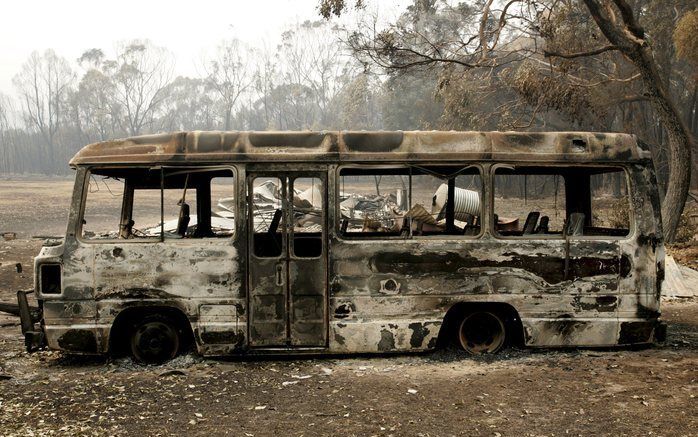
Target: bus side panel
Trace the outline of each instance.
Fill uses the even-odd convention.
[[[35,259],[35,268],[34,273],[37,296],[43,303],[43,328],[48,348],[90,354],[106,352],[106,340],[109,328],[97,324],[96,319],[98,312],[94,297],[94,249],[90,246],[81,245],[75,236],[81,208],[84,197],[84,189],[87,173],[84,168],[78,168],[75,181],[64,244],[58,246],[42,248],[41,252]],[[61,264],[60,293],[42,294],[40,279],[40,269],[43,264]]]
[[[527,344],[544,346],[587,345],[614,345],[618,330],[616,307],[618,280],[618,248],[615,242],[571,242],[573,279],[563,279],[565,261],[564,242],[560,240],[500,240],[487,236],[475,240],[394,240],[389,242],[373,240],[347,241],[336,239],[332,241],[330,283],[330,349],[342,352],[381,352],[431,349],[435,344],[440,326],[449,309],[459,302],[500,302],[509,304],[521,315]]]
[[[49,348],[80,353],[105,353],[107,346],[105,340],[108,336],[108,326],[99,326],[96,322],[98,312],[94,297],[94,251],[92,247],[81,246],[74,237],[68,237],[64,245],[61,257],[62,263],[62,283],[60,295],[42,294],[43,306],[44,331]]]
[[[664,274],[664,251],[659,198],[653,167],[649,163],[645,166],[637,165],[630,167],[632,210],[634,215],[635,227],[634,235],[628,240],[622,242],[620,247],[623,254],[631,260],[629,274],[621,280],[620,287],[621,292],[619,310],[620,330],[618,344],[647,343],[655,340],[655,330],[660,313],[661,284]]]
[[[54,349],[86,353],[104,353],[108,351],[110,331],[115,318],[125,309],[136,307],[166,307],[179,309],[191,323],[200,353],[208,355],[225,354],[240,350],[246,346],[246,303],[236,248],[228,241],[208,241],[202,240],[170,242],[115,242],[83,243],[71,238],[66,241],[63,257],[63,291],[61,295],[43,295],[45,328],[48,346]]]
[[[171,242],[167,241],[163,243],[105,243],[95,244],[95,259],[94,264],[95,290],[94,294],[99,310],[98,322],[108,324],[121,310],[130,306],[160,306],[179,308],[193,325],[196,341],[202,344],[224,345],[234,349],[244,347],[246,326],[241,318],[245,313],[245,301],[236,248],[227,241],[194,240]],[[219,322],[228,315],[227,325]],[[221,310],[210,307],[221,304]]]

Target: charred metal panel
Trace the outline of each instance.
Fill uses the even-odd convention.
[[[70,320],[74,323],[85,323],[94,322],[95,318],[97,305],[95,301],[87,300],[79,300],[61,301],[45,300],[43,307],[43,316],[45,321],[52,323],[56,322],[60,323],[65,320]]]
[[[186,135],[186,145],[185,149],[187,154],[218,154],[223,153],[227,150],[231,150],[235,148],[240,136],[239,132],[223,132],[211,133],[207,135],[203,135],[199,132],[193,132],[193,133]]]
[[[664,272],[664,251],[659,198],[656,190],[648,190],[643,187],[656,186],[656,180],[653,167],[649,165],[634,165],[629,168],[631,182],[632,210],[635,220],[635,230],[627,240],[621,242],[620,246],[623,254],[632,260],[632,267],[628,276],[621,279],[618,309],[618,313],[620,329],[617,341],[620,344],[640,343],[653,341],[654,328],[660,315],[661,284]]]
[[[121,311],[134,306],[154,306],[175,308],[183,312],[196,328],[205,328],[207,324],[196,325],[199,314],[199,304],[214,303],[235,306],[236,324],[244,342],[244,329],[239,326],[246,313],[246,298],[235,239],[205,239],[167,240],[163,242],[103,241],[83,241],[76,238],[84,192],[86,171],[79,168],[77,177],[65,244],[44,248],[36,261],[37,266],[45,262],[61,262],[63,267],[62,294],[41,296],[43,300],[46,338],[50,347],[86,353],[108,351],[111,325]],[[218,346],[239,348],[239,341],[233,343]],[[87,332],[93,332],[92,340],[87,341]],[[200,348],[206,354],[208,349]]]
[[[529,319],[544,318],[548,319],[563,318],[598,320],[603,328],[588,328],[580,331],[563,330],[550,337],[530,337],[530,345],[564,345],[579,341],[583,344],[614,344],[618,330],[616,312],[619,275],[623,274],[617,241],[570,240],[570,275],[564,279],[565,244],[563,239],[534,240],[498,239],[487,235],[481,239],[441,240],[395,240],[390,242],[333,240],[331,260],[331,295],[330,306],[333,334],[329,339],[344,338],[342,348],[353,347],[361,351],[379,350],[378,343],[348,343],[359,334],[343,335],[343,330],[360,322],[384,324],[414,316],[414,321],[434,323],[442,321],[447,311],[455,304],[461,302],[505,302],[515,307],[524,323]],[[419,347],[426,350],[430,345],[424,341]],[[538,327],[535,332],[554,332]],[[394,285],[386,289],[386,281],[392,281]],[[567,332],[571,337],[563,338]]]
[[[83,329],[71,329],[62,334],[57,341],[59,346],[62,350],[89,353],[97,353],[98,351],[97,341],[95,335],[91,330]]]
[[[109,326],[120,312],[127,308],[135,306],[158,306],[176,308],[183,312],[197,330],[205,329],[208,323],[196,324],[200,314],[199,305],[209,304],[234,305],[236,314],[246,313],[245,295],[236,249],[230,240],[192,240],[171,242],[135,244],[121,243],[85,243],[95,248],[94,295],[97,305],[97,322]],[[204,342],[198,346],[203,354],[219,354],[218,349],[232,350],[240,347],[239,341],[244,341],[244,336],[238,328],[236,342],[229,344],[219,344],[215,347],[208,347]],[[197,340],[203,340],[203,336],[199,335]],[[215,327],[217,322],[212,322]]]
[[[618,344],[622,345],[648,343],[654,341],[655,330],[658,324],[653,321],[641,320],[643,321],[625,321],[620,324],[620,331],[618,340]]]
[[[236,304],[205,304],[199,306],[199,318],[196,333],[205,355],[223,355],[242,351],[246,345],[246,319],[242,311],[242,303]]]
[[[330,324],[330,341],[334,352],[344,353],[351,352],[361,352],[384,353],[403,351],[421,351],[435,347],[442,321],[419,321],[418,317],[399,320],[365,320],[346,322],[339,322],[335,321]]]
[[[404,134],[401,132],[376,132],[372,133],[368,132],[349,132],[343,134],[342,138],[347,149],[362,152],[392,152],[399,148],[403,141]]]
[[[253,132],[248,135],[249,142],[253,147],[260,148],[316,148],[320,146],[325,139],[325,134],[318,132]]]
[[[223,298],[240,297],[242,292],[237,257],[237,250],[230,244],[193,239],[188,241],[183,240],[135,244],[119,243],[89,243],[95,250],[94,271],[95,290],[94,297],[98,300],[128,298],[151,299],[178,298]]]
[[[57,350],[62,350],[73,353],[84,354],[89,354],[106,353],[108,350],[108,335],[110,326],[95,324],[94,322],[81,324],[76,322],[69,324],[61,324],[45,323],[44,330],[48,347]]]
[[[272,162],[294,161],[303,162],[343,162],[411,160],[417,159],[471,161],[504,160],[543,162],[547,161],[570,162],[600,161],[613,162],[643,161],[649,159],[649,154],[638,147],[635,138],[630,135],[613,133],[565,132],[530,133],[526,132],[424,132],[420,131],[400,132],[201,132],[195,131],[143,136],[91,144],[79,151],[70,162],[72,166],[101,163],[162,163],[243,161]]]
[[[297,258],[291,260],[289,264],[290,308],[290,329],[291,345],[302,346],[325,346],[326,325],[325,321],[326,291],[326,267],[324,259],[301,259]]]
[[[302,250],[304,240],[302,232],[296,232],[295,228],[290,229],[291,235],[288,244],[288,260],[290,344],[294,346],[309,346],[322,347],[326,346],[327,322],[326,315],[327,297],[327,230],[326,213],[328,209],[326,201],[327,183],[327,174],[326,170],[320,173],[309,174],[291,173],[291,192],[295,191],[295,185],[300,179],[312,177],[313,187],[317,187],[321,195],[318,201],[321,213],[319,219],[320,224],[319,241],[319,251],[314,244],[314,250],[306,251]],[[293,223],[297,208],[293,207],[288,212],[288,222]]]
[[[249,267],[250,347],[322,347],[326,346],[327,323],[326,312],[327,298],[327,253],[325,237],[326,226],[324,213],[320,218],[320,233],[321,249],[319,253],[305,254],[296,250],[297,238],[289,223],[294,223],[293,197],[288,194],[293,192],[293,183],[298,178],[312,178],[321,182],[322,206],[320,210],[325,212],[326,172],[313,172],[267,171],[262,174],[251,173],[248,181],[249,191],[253,192],[253,180],[257,177],[274,177],[281,181],[282,204],[280,209],[281,217],[278,228],[287,232],[280,232],[278,253],[259,253],[253,245],[257,244],[253,210],[249,215],[248,231],[250,259]],[[260,232],[259,237],[269,237]]]
[[[607,346],[617,344],[617,322],[614,316],[613,318],[560,318],[554,319],[522,318],[524,329],[524,336],[527,345],[540,347],[557,346]]]
[[[287,315],[286,272],[287,266],[284,258],[256,258],[249,263],[249,300],[250,314],[249,318],[250,340],[250,346],[273,346],[286,345],[287,335]]]

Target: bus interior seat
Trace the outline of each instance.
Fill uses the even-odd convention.
[[[477,216],[470,214],[466,214],[465,220],[465,227],[474,226],[476,225],[477,221]]]
[[[412,222],[411,216],[403,219],[402,224],[400,230],[400,235],[403,237],[408,237],[410,234],[410,229]]]
[[[182,237],[184,237],[187,231],[188,226],[190,221],[190,206],[185,202],[181,202],[177,225],[176,233]]]
[[[536,228],[537,223],[541,213],[537,211],[533,211],[528,214],[523,229],[523,235],[533,234]]]
[[[547,216],[542,216],[534,233],[537,234],[545,234],[549,232],[549,217]]]
[[[468,215],[466,222],[465,220],[465,225],[462,230],[462,235],[473,236],[478,235],[480,231],[479,217],[474,215]]]
[[[135,223],[131,218],[124,223],[121,223],[119,227],[119,239],[128,239],[133,237],[133,227]],[[87,223],[84,219],[82,219],[83,225]]]
[[[480,232],[480,226],[478,225],[472,225],[468,226],[465,226],[463,230],[463,235],[471,236],[475,236],[479,234]]]
[[[282,217],[282,210],[280,209],[276,209],[274,213],[273,217],[268,230],[267,232],[270,234],[276,234],[277,231]]]
[[[572,236],[578,236],[583,235],[585,215],[584,213],[574,212],[576,213],[571,213],[565,227],[565,235]]]

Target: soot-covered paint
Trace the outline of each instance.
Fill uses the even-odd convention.
[[[173,307],[185,315],[204,354],[250,352],[253,348],[245,336],[272,331],[249,325],[249,315],[265,310],[282,321],[293,319],[292,332],[316,338],[315,349],[324,352],[372,352],[417,351],[433,348],[447,313],[460,304],[506,304],[520,321],[526,344],[533,346],[612,345],[646,341],[659,315],[659,294],[663,272],[663,253],[658,194],[648,151],[638,148],[635,139],[630,135],[593,133],[397,132],[183,132],[104,142],[84,147],[71,162],[78,169],[68,234],[62,245],[43,248],[35,266],[50,262],[63,266],[63,290],[60,296],[45,296],[45,322],[50,325],[90,324],[107,327],[126,307]],[[476,238],[449,237],[408,241],[345,241],[337,236],[338,212],[327,207],[325,263],[296,266],[283,274],[291,284],[293,310],[283,298],[266,307],[250,297],[251,281],[271,285],[272,277],[251,277],[248,263],[248,231],[244,223],[247,204],[244,179],[239,180],[240,217],[236,237],[228,241],[183,240],[146,245],[130,241],[86,242],[76,238],[89,165],[235,165],[239,176],[253,170],[319,172],[327,178],[327,205],[336,205],[339,191],[333,165],[409,165],[416,161],[452,164],[475,163],[483,168],[487,192],[492,163],[537,165],[602,164],[627,168],[634,228],[628,238],[598,238],[594,241],[572,241],[565,255],[563,240],[514,241],[495,237],[489,230],[492,217],[483,217],[483,233]],[[95,335],[91,330],[47,331],[51,344],[66,350],[105,352],[108,335]],[[215,316],[199,314],[201,305],[235,308]],[[303,325],[303,318],[314,319],[314,324]],[[483,199],[484,206],[491,209],[490,198]],[[294,345],[283,344],[292,354]],[[328,284],[318,292],[316,284]]]

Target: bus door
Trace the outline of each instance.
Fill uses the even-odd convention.
[[[249,213],[248,217],[249,253],[248,273],[249,325],[249,339],[251,347],[325,347],[327,340],[327,266],[326,205],[327,193],[326,172],[280,172],[250,172],[247,179]]]

